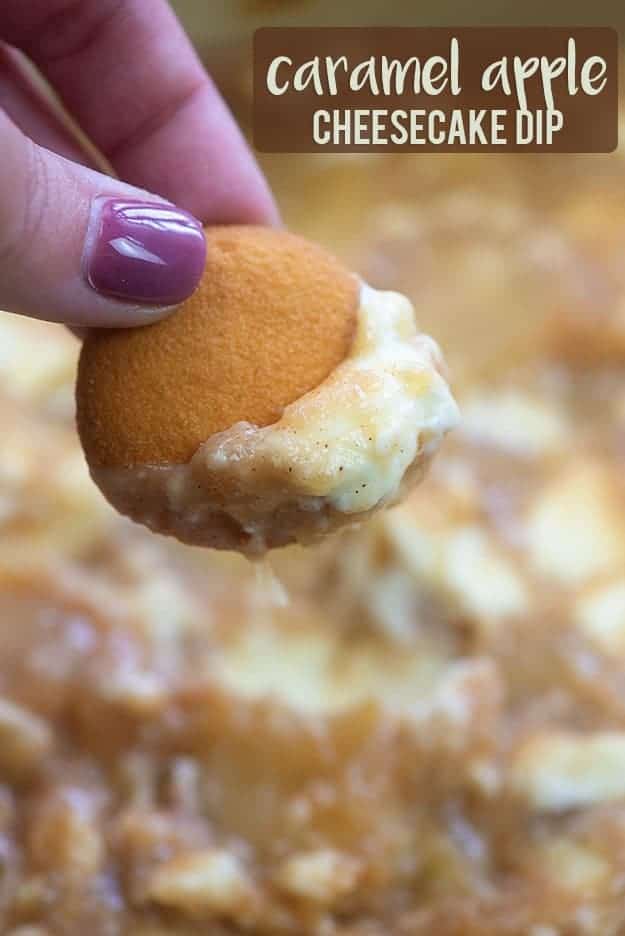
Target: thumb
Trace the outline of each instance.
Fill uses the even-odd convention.
[[[0,150],[3,164],[0,173],[0,309],[77,326],[126,326],[153,322],[188,297],[197,286],[205,265],[206,245],[200,221],[160,198],[65,159],[33,143],[0,110]]]

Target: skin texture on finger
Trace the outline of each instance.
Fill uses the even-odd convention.
[[[22,131],[36,143],[64,157],[85,165],[92,165],[89,155],[82,147],[75,136],[53,111],[51,104],[43,96],[35,85],[21,54],[14,49],[0,42],[0,107]]]
[[[64,124],[58,119],[31,80],[28,71],[24,66],[21,54],[4,43],[0,43],[0,107],[23,132],[37,144],[79,164],[90,165],[89,156]],[[84,328],[69,326],[70,330],[79,340],[83,340],[88,330]]]
[[[16,0],[4,0],[0,9],[0,35],[30,56],[49,79],[72,114],[111,163],[121,178],[161,194],[206,222],[276,223],[277,214],[271,194],[241,133],[165,0]]]
[[[95,205],[108,198],[134,203],[155,205],[159,201],[157,197],[75,163],[38,146],[18,129],[5,113],[0,111],[0,151],[2,155],[2,172],[0,176],[0,306],[9,311],[73,325],[119,327],[150,322],[167,314],[166,302],[139,305],[131,299],[121,300],[95,290],[89,282],[84,261],[87,234],[93,226]],[[187,295],[192,292],[200,278],[204,260],[200,256]],[[170,217],[176,209],[162,201]],[[193,222],[201,235],[199,222]]]

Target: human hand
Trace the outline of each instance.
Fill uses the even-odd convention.
[[[274,223],[278,215],[266,183],[234,121],[165,0],[4,0],[0,7],[0,309],[76,326],[126,326],[153,322],[194,291],[203,269],[206,250],[201,223]],[[112,166],[122,182],[90,168],[90,158],[35,91],[20,53],[25,53],[47,78],[76,122]]]

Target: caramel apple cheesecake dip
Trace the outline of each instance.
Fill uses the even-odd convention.
[[[625,312],[623,152],[604,157],[400,156],[271,158],[265,163],[290,226],[339,257],[338,270],[360,270],[362,281],[409,296],[421,327],[445,348],[463,417],[432,463],[427,479],[395,506],[313,547],[272,550],[271,563],[287,599],[278,603],[255,566],[235,552],[192,548],[118,515],[91,480],[74,425],[73,389],[80,345],[62,328],[0,315],[0,932],[13,936],[621,936],[625,926]],[[360,297],[348,273],[340,303],[354,314],[346,330],[341,315],[316,387],[352,359]],[[194,459],[194,443],[167,457],[178,465]],[[248,413],[261,433],[281,416]],[[134,464],[150,463],[153,453],[138,452]],[[214,430],[197,426],[199,443]]]
[[[115,507],[158,532],[172,534],[184,542],[260,555],[272,547],[314,541],[350,522],[359,521],[396,499],[420,478],[443,437],[458,421],[457,408],[442,374],[443,363],[436,343],[418,331],[411,303],[400,294],[374,291],[319,247],[285,231],[250,227],[217,227],[207,232],[208,263],[198,291],[166,321],[145,328],[92,332],[83,345],[77,383],[77,422],[93,478]]]

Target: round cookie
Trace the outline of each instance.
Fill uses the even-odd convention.
[[[324,249],[284,230],[245,226],[207,228],[207,267],[198,291],[167,319],[138,329],[95,330],[86,338],[81,355],[77,385],[77,421],[81,440],[91,467],[153,466],[186,463],[209,437],[241,421],[262,427],[278,421],[285,407],[319,385],[348,354],[356,328],[359,292],[359,280]]]
[[[357,523],[397,500],[422,478],[445,433],[458,421],[457,408],[444,377],[442,360],[436,343],[419,332],[412,305],[406,297],[370,287],[318,246],[282,230],[247,227],[209,228],[206,272],[196,293],[166,320],[144,328],[92,333],[85,341],[80,360],[77,387],[77,423],[92,477],[116,510],[157,532],[196,546],[236,550],[254,557],[287,543],[314,543],[342,527]]]

